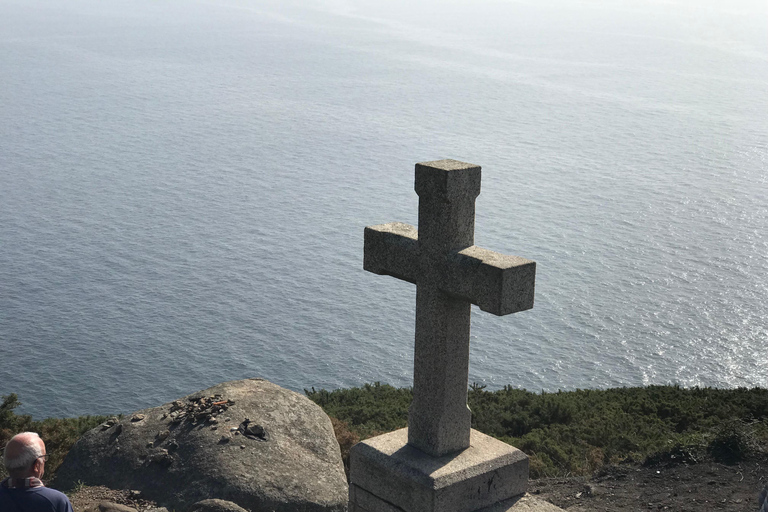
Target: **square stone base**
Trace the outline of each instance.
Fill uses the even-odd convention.
[[[432,457],[407,444],[407,429],[403,429],[369,439],[355,445],[350,452],[350,512],[476,512],[525,493],[528,479],[528,458],[522,451],[472,429],[470,439],[470,447],[460,452],[440,457]]]

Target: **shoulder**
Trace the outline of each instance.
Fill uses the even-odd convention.
[[[37,495],[43,497],[53,505],[53,509],[57,512],[71,512],[72,510],[71,503],[65,494],[57,490],[46,487],[39,487],[34,489]]]
[[[9,503],[15,504],[20,501],[24,503],[25,509],[31,512],[72,512],[72,507],[70,502],[66,495],[57,490],[46,487],[39,487],[22,490],[4,488],[0,485],[0,511],[6,512],[14,508],[18,508],[18,505],[9,507]]]

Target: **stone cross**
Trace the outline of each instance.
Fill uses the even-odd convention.
[[[417,285],[413,398],[408,421],[408,443],[431,456],[437,457],[468,448],[470,444],[471,414],[467,405],[471,303],[477,305],[480,309],[500,316],[533,308],[535,262],[519,257],[505,255],[474,246],[475,199],[480,193],[481,167],[451,159],[415,164],[415,190],[419,197],[418,231],[412,226],[398,222],[366,227],[364,243],[364,269],[377,274],[390,275]]]

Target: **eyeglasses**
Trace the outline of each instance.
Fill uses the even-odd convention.
[[[37,458],[39,459],[43,459],[46,463],[48,460],[50,455],[46,454],[39,457]]]

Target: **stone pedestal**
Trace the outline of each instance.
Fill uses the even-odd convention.
[[[432,457],[409,445],[407,429],[403,429],[366,440],[352,448],[350,456],[350,512],[478,512],[524,494],[527,488],[528,474],[528,459],[524,452],[475,430],[471,430],[470,447],[460,452],[439,457]],[[516,500],[511,500],[508,508],[498,510],[510,510]]]

